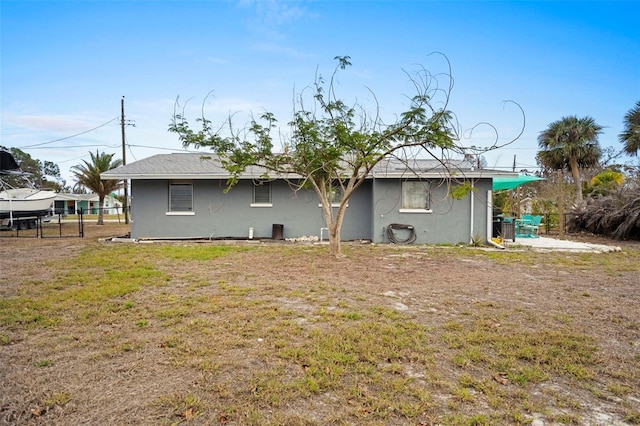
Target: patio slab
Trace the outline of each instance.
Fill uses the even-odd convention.
[[[608,252],[621,251],[620,246],[613,246],[573,241],[566,239],[562,240],[548,237],[541,236],[536,238],[526,237],[517,237],[515,242],[508,242],[507,246],[512,246],[517,245],[529,247],[536,250],[584,252],[597,252],[604,253]]]

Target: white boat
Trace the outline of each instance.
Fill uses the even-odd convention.
[[[52,191],[27,188],[5,188],[0,193],[0,219],[9,218],[30,217],[34,216],[38,217],[50,214],[56,193]]]
[[[37,219],[51,215],[53,210],[54,199],[57,194],[53,191],[24,187],[15,188],[11,186],[2,177],[13,177],[26,175],[22,171],[12,155],[9,151],[0,150],[0,226],[9,227],[13,227],[17,226],[23,229],[26,227],[34,227]]]

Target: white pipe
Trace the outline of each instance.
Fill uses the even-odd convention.
[[[254,237],[254,229],[255,228],[251,227],[249,229],[249,234],[248,238],[251,239],[255,238]]]
[[[470,200],[471,204],[470,209],[470,244],[473,244],[474,234],[474,200],[475,202],[474,195],[474,183],[472,179],[471,178],[471,183]]]
[[[492,190],[488,190],[487,193],[487,227],[486,225],[487,231],[487,241],[491,241],[493,233],[493,209]]]
[[[320,228],[320,242],[323,242],[323,230],[327,230],[327,234],[329,230],[329,228]]]

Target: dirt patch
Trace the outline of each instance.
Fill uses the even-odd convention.
[[[0,246],[2,251],[0,284],[0,298],[14,294],[15,290],[14,284],[18,285],[26,279],[37,281],[36,280],[46,279],[54,274],[58,268],[78,255],[81,250],[89,245],[97,244],[99,239],[128,235],[129,225],[111,223],[107,225],[99,226],[91,224],[84,224],[84,238],[79,237],[76,223],[65,224],[64,237],[56,237],[58,228],[51,223],[46,232],[47,238],[38,238],[35,230],[22,231],[17,238],[14,231],[0,231]],[[66,228],[72,228],[71,232]]]
[[[0,294],[6,307],[67,273],[80,254],[88,250],[125,250],[132,259],[152,245],[154,257],[142,259],[162,275],[165,284],[144,286],[130,294],[95,303],[95,312],[60,313],[60,322],[44,327],[15,323],[6,317],[0,331],[0,424],[407,424],[469,424],[475,417],[476,424],[637,424],[640,420],[640,340],[639,243],[612,243],[623,248],[621,253],[594,254],[505,252],[441,247],[405,247],[346,244],[347,258],[335,261],[316,246],[297,244],[244,244],[252,249],[209,258],[207,248],[227,243],[192,242],[121,244],[98,242],[99,238],[126,234],[126,226],[87,227],[85,239],[3,239],[0,254],[2,261]],[[387,317],[410,321],[428,342],[428,353],[412,353],[410,348],[376,361],[376,370],[396,375],[403,387],[417,387],[429,394],[419,413],[374,405],[381,394],[374,379],[341,383],[350,390],[344,394],[328,385],[326,390],[286,400],[288,388],[265,397],[269,384],[306,375],[314,363],[284,352],[292,341],[309,339],[309,335],[339,333],[372,312],[378,312],[382,323]],[[568,337],[567,342],[559,340],[558,350],[569,351],[595,346],[589,364],[577,364],[575,375],[561,373],[545,365],[539,370],[548,375],[522,384],[487,360],[504,343],[499,330],[513,330],[527,339]],[[485,343],[461,347],[460,337]],[[274,317],[285,318],[275,329]],[[589,242],[607,243],[598,237]],[[474,355],[478,347],[486,352]]]

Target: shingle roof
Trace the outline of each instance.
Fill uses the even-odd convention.
[[[229,178],[229,173],[213,155],[206,153],[174,153],[170,154],[158,154],[100,174],[104,179],[225,179]],[[386,159],[376,165],[372,172],[372,178],[404,178],[415,174],[425,177],[445,177],[456,175],[476,178],[481,177],[489,178],[498,175],[510,175],[512,174],[486,169],[475,169],[465,160],[449,160],[445,162],[434,159],[415,159],[405,162],[395,159]],[[258,167],[249,167],[240,177],[240,179],[255,179],[264,175],[265,169]]]
[[[174,153],[170,154],[158,154],[117,168],[100,174],[106,178],[124,179],[147,178],[147,179],[186,178],[194,179],[216,177],[228,177],[228,172],[223,168],[218,160],[211,157],[207,158],[207,154],[181,153]]]

